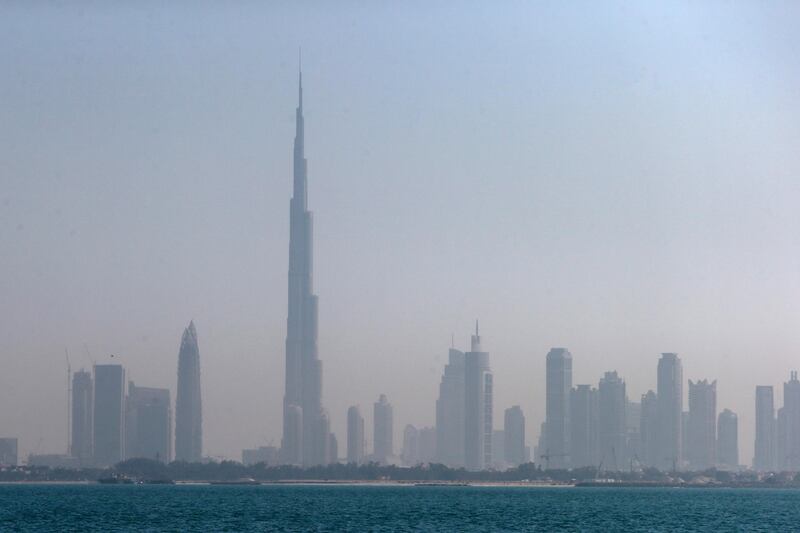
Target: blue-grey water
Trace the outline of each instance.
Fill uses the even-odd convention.
[[[47,485],[0,485],[0,531],[433,531],[800,531],[800,491],[765,489],[570,488],[364,486],[151,486]]]

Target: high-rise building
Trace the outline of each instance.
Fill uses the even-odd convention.
[[[450,467],[464,467],[464,459],[465,427],[464,429],[465,412],[464,408],[465,396],[464,382],[465,378],[465,358],[464,353],[451,347],[449,351],[448,363],[445,367],[439,387],[439,396],[436,402],[436,453],[437,461]]]
[[[401,457],[404,465],[409,466],[416,466],[419,462],[419,430],[414,426],[409,424],[404,428],[403,439],[403,443]]]
[[[680,464],[684,467],[686,467],[688,463],[687,455],[688,445],[688,437],[689,433],[688,429],[689,425],[689,412],[684,410],[681,414],[681,446],[682,458]]]
[[[598,439],[598,446],[600,459],[606,470],[617,471],[623,470],[627,462],[626,452],[627,448],[627,433],[625,409],[627,400],[625,383],[618,375],[616,371],[606,372],[598,385],[598,421],[597,425]]]
[[[319,434],[323,412],[321,401],[322,387],[322,364],[318,356],[318,300],[313,291],[313,217],[307,206],[307,164],[304,147],[303,87],[301,74],[299,80],[299,102],[296,112],[296,133],[294,144],[293,194],[290,203],[290,229],[289,262],[284,411],[284,421],[282,445],[283,459],[285,463],[309,466],[325,463],[327,459],[324,454],[329,433]]]
[[[330,464],[339,463],[338,446],[338,440],[333,432],[330,432],[328,436],[327,463]]]
[[[17,466],[18,462],[18,439],[16,438],[4,437],[0,439],[0,466]]]
[[[196,330],[192,320],[183,334],[179,351],[175,433],[175,457],[177,461],[198,462],[202,459],[202,417],[201,382],[199,350]]]
[[[657,386],[659,450],[657,456],[658,468],[664,471],[671,471],[680,467],[682,458],[682,417],[683,409],[682,366],[680,358],[674,353],[663,353],[658,363]]]
[[[598,446],[598,403],[597,390],[587,384],[580,384],[570,390],[570,451],[571,467],[576,468],[599,465]]]
[[[124,458],[125,430],[124,418],[125,404],[125,370],[121,365],[113,364],[96,364],[94,368],[94,440],[93,444],[94,464],[101,467],[111,466],[119,462]]]
[[[687,426],[688,433],[686,437],[687,447],[685,454],[690,470],[703,470],[714,467],[716,463],[716,423],[717,419],[716,406],[716,380],[712,382],[704,380],[694,382],[689,379],[689,414]]]
[[[641,396],[640,434],[642,455],[640,459],[645,466],[652,467],[658,467],[661,463],[658,456],[660,449],[660,443],[658,442],[659,432],[658,424],[659,416],[657,396],[654,391],[650,390],[645,394]]]
[[[464,446],[465,454],[465,467],[470,470],[483,470],[492,463],[493,401],[493,376],[490,366],[490,355],[483,350],[476,320],[476,331],[471,340],[471,350],[465,354],[465,442]]]
[[[436,459],[436,429],[432,427],[424,427],[419,430],[419,462],[423,464],[433,463]]]
[[[756,386],[755,411],[755,440],[753,464],[754,469],[758,471],[773,471],[776,467],[775,455],[776,451],[776,428],[773,386]]]
[[[387,464],[393,456],[393,409],[385,394],[381,394],[378,401],[374,403],[373,420],[373,433],[374,459],[381,464]]]
[[[72,374],[71,434],[70,454],[79,459],[80,465],[88,465],[92,462],[93,428],[93,384],[91,372],[81,370]]]
[[[779,471],[783,471],[788,469],[787,452],[787,435],[786,406],[778,408],[776,416],[775,454],[775,469]]]
[[[792,370],[789,381],[784,383],[784,406],[785,442],[783,450],[784,468],[788,471],[795,472],[800,471],[800,381],[798,381],[797,372]]]
[[[136,386],[132,380],[128,385],[128,394],[126,404],[126,458],[145,458],[170,463],[172,455],[172,416],[170,394],[169,389],[162,389]]]
[[[338,442],[335,450],[331,448],[335,438],[332,439],[332,434],[330,430],[330,420],[327,411],[322,409],[316,419],[316,426],[311,429],[314,435],[320,437],[313,440],[314,445],[310,451],[312,457],[319,458],[313,465],[324,465],[334,462],[334,453],[338,454]]]
[[[545,464],[550,468],[555,469],[568,468],[570,464],[570,434],[571,430],[570,419],[570,393],[572,386],[572,356],[566,348],[552,348],[547,355],[546,362],[546,436],[544,453],[545,457]]]
[[[525,418],[522,409],[518,404],[505,410],[504,415],[504,460],[510,467],[515,467],[525,463]]]
[[[738,418],[736,414],[729,409],[725,409],[719,414],[717,426],[717,462],[720,467],[731,469],[737,468],[739,464],[738,437]]]
[[[626,456],[630,462],[631,468],[634,462],[641,464],[642,453],[640,428],[641,414],[641,403],[637,402],[628,401],[626,403],[626,428],[627,450]]]
[[[364,430],[364,420],[361,414],[358,406],[352,406],[348,409],[347,418],[347,463],[360,464],[364,462],[365,435]]]

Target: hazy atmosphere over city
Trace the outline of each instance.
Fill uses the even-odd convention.
[[[343,458],[348,406],[360,405],[371,449],[373,404],[384,393],[394,408],[394,446],[399,451],[405,425],[434,426],[441,376],[451,345],[467,351],[478,318],[483,350],[492,353],[494,428],[501,429],[504,409],[518,404],[526,414],[526,443],[534,449],[545,414],[545,357],[552,347],[567,347],[572,355],[572,384],[597,384],[607,371],[616,370],[633,402],[655,386],[660,353],[677,352],[682,362],[685,411],[686,380],[717,380],[717,412],[729,407],[739,416],[739,463],[750,465],[754,454],[755,385],[772,385],[782,405],[782,385],[800,365],[800,4],[792,2],[542,3],[410,3],[190,3],[8,2],[0,10],[0,437],[19,437],[19,453],[67,453],[67,356],[73,371],[98,363],[119,362],[138,386],[169,388],[175,399],[181,336],[191,320],[196,328],[201,367],[203,455],[239,460],[242,448],[281,444],[284,411],[290,211],[301,47],[309,210],[313,212],[313,291],[318,297],[318,354],[323,366],[322,399]]]

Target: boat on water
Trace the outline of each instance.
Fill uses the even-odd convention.
[[[210,481],[209,483],[212,485],[261,485],[261,482],[256,480],[252,478],[241,478],[243,479],[232,480]]]

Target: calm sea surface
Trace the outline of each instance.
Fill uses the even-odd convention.
[[[523,530],[530,531],[800,531],[800,491],[782,490],[707,489],[545,488],[358,486],[124,486],[0,485],[0,531],[451,531]]]

